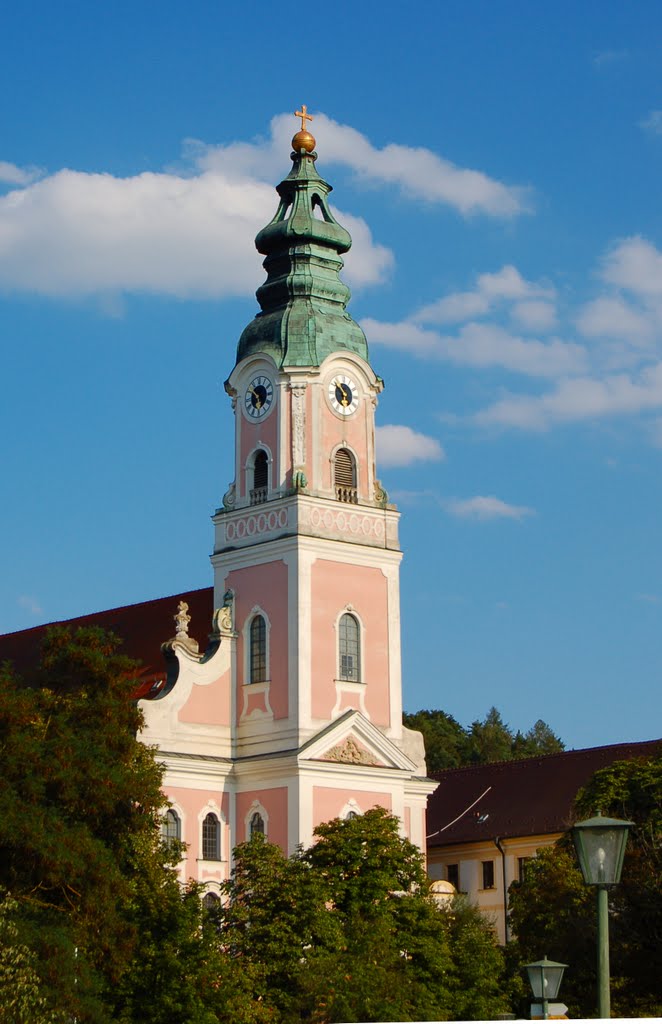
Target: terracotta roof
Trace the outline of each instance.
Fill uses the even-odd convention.
[[[37,666],[41,641],[47,629],[53,625],[65,625],[73,629],[84,626],[98,626],[115,633],[123,642],[121,649],[123,653],[142,662],[146,680],[165,675],[165,663],[160,650],[161,644],[175,635],[174,617],[179,601],[186,601],[189,606],[191,636],[198,640],[201,650],[205,649],[212,625],[213,607],[213,587],[201,589],[42,625],[29,629],[0,636],[0,663],[10,660],[21,675]]]
[[[432,777],[441,783],[429,799],[427,819],[428,848],[471,842],[563,832],[569,827],[573,802],[578,790],[586,784],[595,771],[619,760],[631,760],[636,758],[662,756],[662,739],[644,742],[620,744],[576,750],[522,760],[470,766],[435,773]]]

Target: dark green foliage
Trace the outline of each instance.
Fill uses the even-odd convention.
[[[514,732],[504,723],[498,710],[492,707],[484,719],[474,721],[469,728],[464,728],[450,715],[440,710],[424,710],[404,715],[404,724],[409,728],[420,731],[424,737],[428,772],[435,772],[464,765],[510,760],[561,752],[565,745],[542,720],[538,720],[526,733]]]
[[[450,715],[440,710],[421,710],[413,714],[404,714],[403,719],[405,727],[422,732],[425,742],[426,760],[428,771],[435,772],[448,768],[458,767],[469,762],[470,758],[469,736],[466,730]]]
[[[210,1024],[226,1018],[207,1009],[249,1004],[242,981],[229,976],[221,1005],[217,984],[227,966],[218,949],[216,932],[205,922],[197,888],[182,893],[173,869],[180,851],[164,847],[158,832],[162,806],[161,770],[151,751],[135,738],[142,717],[131,695],[136,686],[137,666],[116,654],[117,640],[97,629],[78,630],[73,636],[65,629],[53,629],[45,642],[40,669],[27,689],[4,667],[0,676],[0,887],[11,894],[11,942],[23,988],[31,996],[35,1021],[122,1022]],[[0,985],[12,976],[0,961]]]
[[[617,763],[599,771],[578,796],[575,807],[575,820],[591,817],[599,811],[608,816],[634,821],[628,842],[621,883],[610,891],[610,924],[612,1011],[615,1016],[662,1016],[662,757]],[[583,883],[571,840],[567,835],[552,849],[541,851],[537,858],[529,862],[524,880],[511,886],[511,918],[522,963],[546,954],[570,965],[563,982],[562,999],[568,1004],[571,1016],[592,1016],[596,1008],[596,891]]]
[[[234,958],[251,965],[263,982],[257,989],[264,1012],[273,1011],[278,1022],[316,1022],[485,1018],[508,1010],[502,991],[502,954],[488,925],[474,908],[462,902],[441,911],[430,897],[419,851],[399,834],[397,820],[378,808],[360,817],[321,825],[316,831],[316,843],[308,850],[289,858],[258,836],[237,849],[234,875],[226,887],[229,900],[220,912],[222,944]]]

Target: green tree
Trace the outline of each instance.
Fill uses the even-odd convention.
[[[35,952],[21,941],[16,919],[19,904],[10,897],[5,896],[0,903],[0,1024],[65,1024],[66,1018],[49,1008],[42,981],[37,970],[37,958]]]
[[[256,990],[262,1011],[279,1022],[313,1021],[318,1022],[476,1018],[508,1010],[500,986],[503,958],[489,927],[473,907],[441,911],[430,896],[419,850],[399,834],[397,819],[377,808],[360,817],[319,825],[312,847],[289,858],[258,836],[237,848],[234,874],[226,889],[228,899],[220,914],[222,944],[232,957],[251,966],[260,982]]]
[[[451,716],[442,710],[421,710],[413,714],[404,714],[403,721],[407,727],[421,732],[424,738],[428,771],[432,773],[469,764],[509,760],[556,753],[564,749],[563,742],[544,721],[538,720],[528,731],[515,733],[504,723],[498,710],[493,706],[483,720],[475,720],[467,730]]]
[[[469,741],[467,732],[454,717],[441,710],[421,710],[411,714],[405,714],[402,719],[407,727],[421,732],[424,738],[428,772],[436,772],[449,768],[456,768],[469,761]]]
[[[662,1016],[662,758],[618,762],[596,773],[576,799],[575,820],[601,813],[634,821],[627,847],[621,883],[610,891],[611,990],[613,1011],[616,1016]],[[510,886],[511,919],[521,964],[546,954],[570,965],[564,977],[562,999],[568,1004],[571,1016],[591,1016],[596,1010],[596,910],[594,889],[584,884],[569,835],[563,837],[555,848],[545,849],[529,863],[523,880]]]
[[[493,706],[488,712],[484,720],[477,720],[472,723],[469,733],[469,760],[473,763],[486,763],[507,760],[511,759],[514,740],[513,733],[503,721],[500,712]]]
[[[159,828],[164,801],[161,786],[162,770],[149,749],[136,738],[143,718],[131,696],[136,687],[137,665],[117,653],[117,639],[97,629],[52,630],[46,638],[39,669],[27,687],[5,666],[0,672],[0,884],[12,895],[17,939],[12,945],[25,969],[37,972],[32,992],[47,1001],[42,1018],[53,1012],[82,1024],[115,1021],[155,1024],[177,1020],[201,1024],[233,1019],[231,1008],[243,1007],[250,1022],[249,979],[221,954],[216,930],[205,920],[197,887],[181,891],[174,869],[182,851],[162,843]],[[219,977],[228,982],[221,992]]]
[[[565,748],[564,743],[543,720],[539,719],[525,734],[518,732],[513,739],[512,748],[512,755],[514,759],[532,757],[563,752]]]

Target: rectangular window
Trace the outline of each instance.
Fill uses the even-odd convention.
[[[518,857],[518,881],[522,881],[525,876],[527,862],[532,858],[528,857]]]
[[[446,865],[446,876],[448,881],[459,891],[459,864],[455,863]]]
[[[343,654],[341,657],[341,679],[344,680],[355,681],[357,677],[355,669],[354,657],[351,655]]]
[[[495,889],[494,874],[494,861],[482,861],[482,889]]]

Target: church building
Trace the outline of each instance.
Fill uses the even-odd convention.
[[[175,635],[163,645],[165,669],[154,672],[141,689],[145,742],[157,747],[170,806],[163,830],[188,844],[180,876],[204,882],[211,894],[229,874],[232,848],[258,831],[290,853],[300,844],[310,845],[317,824],[382,806],[400,818],[403,834],[425,851],[426,800],[437,784],[427,778],[422,737],[402,726],[398,514],[376,477],[375,412],[383,382],[371,366],[365,334],[346,309],[350,291],[338,276],[352,239],[334,217],[327,202],[331,187],[319,175],[305,106],[298,113],[303,125],[292,140],[291,171],[277,187],[277,211],[255,239],[267,276],[257,292],[260,310],[242,333],[225,387],[234,412],[234,476],[214,517],[213,589],[171,599],[147,603],[119,610],[126,628],[108,612],[71,622],[110,624],[127,640],[126,651],[156,665],[159,650],[147,652],[140,621],[153,622],[158,605],[163,640],[174,615]],[[11,657],[11,636],[0,642],[1,656]],[[194,609],[210,608],[205,622]]]

